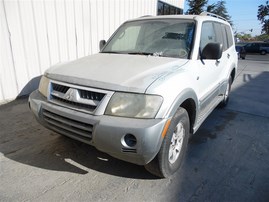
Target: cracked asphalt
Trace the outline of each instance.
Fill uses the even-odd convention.
[[[253,55],[247,55],[246,60],[240,60],[237,77],[233,85],[229,105],[224,109],[215,109],[198,131],[190,140],[188,150],[181,169],[174,175],[167,179],[159,179],[148,173],[143,166],[138,166],[118,160],[98,151],[93,147],[62,136],[48,130],[38,124],[28,108],[27,97],[0,105],[0,201],[245,201],[269,201],[269,87],[269,56]]]

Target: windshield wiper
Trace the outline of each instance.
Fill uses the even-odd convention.
[[[138,55],[144,55],[148,56],[149,55],[153,55],[153,53],[143,52],[132,52],[118,51],[103,51],[100,53],[108,53],[119,54],[123,54]]]
[[[129,52],[126,54],[135,55],[153,55],[153,53],[143,52]]]
[[[99,53],[107,53],[120,54],[124,54],[126,52],[114,51],[103,51]]]

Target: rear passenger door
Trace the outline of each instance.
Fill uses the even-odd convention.
[[[226,79],[225,70],[228,68],[226,67],[228,64],[231,56],[229,52],[229,46],[230,46],[227,34],[227,29],[225,24],[217,23],[219,22],[214,22],[214,27],[216,31],[217,35],[217,42],[223,45],[223,51],[222,56],[219,62],[221,63],[217,66],[218,70],[218,81],[221,87],[223,80]]]
[[[234,61],[238,59],[233,57],[237,57],[236,53],[235,55],[235,50],[234,45],[233,47],[234,42],[231,30],[229,26],[225,24],[216,23],[215,26],[218,31],[220,28],[222,35],[222,40],[220,37],[219,42],[222,43],[223,43],[223,52],[221,60],[222,58],[222,63],[220,67],[219,77],[220,91],[220,95],[225,93],[227,86],[227,84],[232,66]]]

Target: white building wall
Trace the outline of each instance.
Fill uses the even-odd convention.
[[[21,95],[27,94],[36,89],[39,81],[38,77],[48,68],[57,63],[73,60],[99,51],[99,41],[103,39],[107,40],[120,24],[127,20],[145,15],[156,15],[157,11],[157,0],[0,0],[0,102],[6,100],[13,99]],[[164,0],[162,1],[181,8],[183,8],[184,0]]]

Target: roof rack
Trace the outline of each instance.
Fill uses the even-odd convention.
[[[199,14],[201,15],[199,16],[209,16],[224,20],[224,21],[228,21],[226,19],[220,16],[213,13],[207,12],[203,12]]]

